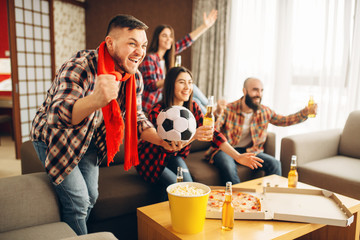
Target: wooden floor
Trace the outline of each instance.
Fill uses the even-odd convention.
[[[0,133],[0,178],[8,177],[12,176],[21,175],[21,163],[20,159],[16,159],[15,156],[15,143],[11,136],[9,135],[4,135]]]

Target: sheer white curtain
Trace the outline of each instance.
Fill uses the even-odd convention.
[[[277,133],[277,147],[280,148],[280,140],[283,136],[333,128],[342,128],[349,113],[356,109],[360,109],[359,85],[360,79],[360,19],[359,0],[264,0],[233,0],[230,21],[230,29],[226,52],[225,83],[225,91],[230,101],[237,99],[242,96],[242,85],[245,78],[252,76],[257,77],[262,80],[264,87],[263,103],[273,109],[280,114],[291,114],[301,109],[306,105],[310,95],[313,95],[318,105],[318,116],[303,123],[286,128],[270,127],[269,131]]]

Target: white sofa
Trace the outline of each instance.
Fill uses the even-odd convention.
[[[338,193],[354,198],[360,199],[360,110],[350,113],[343,130],[336,129],[298,135],[291,136],[283,138],[281,144],[281,154],[280,158],[282,165],[282,170],[283,176],[287,177],[290,167],[291,155],[297,155],[298,165],[299,181],[306,183]]]

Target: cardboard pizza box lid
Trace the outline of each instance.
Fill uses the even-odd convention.
[[[353,223],[354,217],[348,209],[334,193],[323,189],[305,189],[291,188],[269,187],[264,187],[264,200],[267,206],[273,213],[273,220],[279,220],[323,224],[346,227]]]

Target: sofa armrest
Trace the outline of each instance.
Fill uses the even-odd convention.
[[[117,239],[112,233],[108,232],[96,232],[98,233],[93,233],[79,236],[67,238],[61,239],[64,240],[117,240]]]
[[[266,141],[264,145],[264,152],[274,157],[275,157],[276,136],[275,133],[271,132],[268,132]]]
[[[298,166],[300,166],[310,161],[322,159],[334,156],[338,154],[338,151],[341,133],[341,129],[332,129],[334,130],[329,130],[310,133],[295,135],[286,137],[282,139],[281,144],[281,148],[280,159],[282,167],[282,173],[284,177],[287,177],[287,174],[290,168],[291,156],[296,154],[297,158]]]
[[[0,233],[13,230],[45,224],[52,223],[60,221],[60,215],[58,201],[52,185],[46,173],[32,173],[34,174],[29,174],[5,178],[0,178]]]

